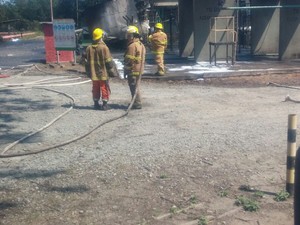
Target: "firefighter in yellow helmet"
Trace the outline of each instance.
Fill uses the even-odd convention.
[[[155,30],[153,34],[149,36],[149,40],[152,52],[154,53],[155,57],[155,61],[157,65],[157,71],[156,75],[162,76],[165,75],[164,56],[165,50],[167,47],[167,36],[163,31],[163,27],[162,23],[156,23],[155,26]]]
[[[146,50],[143,44],[140,40],[139,29],[135,26],[128,26],[127,31],[127,40],[128,42],[126,51],[124,55],[124,76],[128,78],[128,83],[132,98],[133,98],[136,92],[137,92],[136,98],[134,103],[132,107],[134,109],[141,109],[142,107],[139,82],[142,75],[144,71],[144,67]]]
[[[109,81],[109,76],[118,76],[116,74],[112,74],[112,70],[117,73],[117,69],[115,67],[115,63],[114,63],[109,49],[103,40],[103,30],[99,28],[93,29],[93,43],[87,47],[85,57],[85,62],[86,60],[85,67],[87,76],[91,78],[92,82],[92,92],[94,103],[94,109],[107,110],[109,109],[108,103],[110,95],[110,89],[108,81]],[[99,104],[100,97],[102,100],[102,105]]]

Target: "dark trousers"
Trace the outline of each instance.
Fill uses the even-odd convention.
[[[128,78],[128,83],[130,90],[132,99],[135,94],[135,92],[137,91],[136,99],[135,100],[134,104],[137,105],[141,105],[141,100],[140,89],[138,83],[139,79],[140,76],[135,76],[129,75]],[[136,91],[137,84],[138,85],[138,89]]]

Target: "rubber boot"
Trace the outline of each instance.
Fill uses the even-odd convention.
[[[134,103],[132,107],[132,109],[142,109],[142,105],[139,103]]]
[[[108,102],[107,101],[103,101],[103,104],[101,109],[105,111],[110,109],[109,105],[108,107]]]
[[[100,106],[98,101],[94,101],[94,109],[97,110],[101,109],[101,104]]]
[[[159,71],[154,74],[157,76],[164,76],[165,75],[164,72],[160,71]]]

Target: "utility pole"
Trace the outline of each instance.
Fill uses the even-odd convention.
[[[50,6],[51,18],[51,22],[53,22],[53,5],[52,0],[50,0]]]
[[[76,14],[77,18],[76,23],[77,23],[77,27],[79,27],[79,20],[78,22],[79,18],[79,11],[78,13],[79,8],[78,4],[78,0],[76,0]]]

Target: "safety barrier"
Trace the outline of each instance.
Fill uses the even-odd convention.
[[[5,41],[10,40],[14,38],[21,38],[25,36],[26,36],[34,35],[35,33],[35,32],[32,32],[28,33],[22,33],[14,34],[0,35],[2,40]]]
[[[295,183],[294,200],[294,225],[300,225],[300,189],[300,146],[297,151],[295,163]]]
[[[287,136],[288,141],[287,146],[287,165],[286,184],[286,191],[291,195],[295,194],[294,193],[295,173],[295,168],[296,148],[296,139],[297,119],[297,115],[295,114],[290,114],[288,117],[288,132]]]

